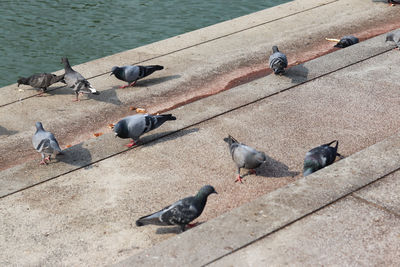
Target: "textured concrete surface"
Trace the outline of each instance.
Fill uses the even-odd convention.
[[[241,249],[251,244],[264,237],[268,238],[274,232],[281,232],[283,228],[299,220],[301,221],[308,216],[314,217],[313,212],[323,209],[336,201],[400,168],[400,133],[398,133],[347,158],[302,179],[276,190],[240,207],[218,217],[185,233],[165,241],[158,245],[121,262],[120,266],[147,265],[161,265],[165,266],[180,265],[202,266],[209,263],[216,262],[221,258],[224,265],[224,257],[234,257],[230,264],[236,261],[236,254],[240,255]],[[364,219],[359,216],[353,216],[353,224],[358,225]],[[248,253],[254,252],[254,261],[265,259],[258,256],[256,248]],[[343,214],[355,214],[351,210],[352,206],[348,204],[350,211],[342,209]],[[287,259],[284,255],[278,259],[282,263]],[[246,258],[241,261],[243,265],[247,264]],[[391,212],[390,217],[397,216]],[[262,242],[259,247],[265,247]],[[397,229],[393,232],[398,234]],[[398,240],[396,246],[400,245]],[[193,255],[192,251],[197,251]],[[290,262],[294,262],[292,257]]]
[[[243,249],[211,264],[209,266],[277,266],[290,265],[303,266],[397,266],[400,262],[400,217],[370,206],[352,197],[348,197],[317,212],[312,215],[294,223]]]
[[[191,33],[185,34],[129,51],[73,67],[87,77],[92,77],[90,81],[102,94],[98,96],[90,96],[88,100],[77,103],[71,103],[73,96],[70,89],[62,88],[52,91],[45,97],[31,97],[38,93],[26,86],[20,88],[25,90],[21,93],[15,85],[2,88],[3,93],[0,101],[3,105],[0,109],[0,124],[8,134],[0,136],[0,146],[5,153],[0,154],[1,170],[36,157],[29,140],[36,121],[42,121],[45,128],[52,130],[59,139],[62,147],[77,144],[90,138],[94,132],[104,132],[108,123],[129,114],[129,106],[144,107],[151,112],[160,111],[227,89],[232,81],[237,81],[251,73],[265,74],[272,45],[277,44],[287,53],[291,63],[301,62],[333,50],[332,43],[324,41],[324,37],[337,37],[350,34],[369,37],[399,27],[398,7],[390,8],[386,5],[377,3],[371,9],[371,2],[362,0],[350,0],[331,1],[309,0],[305,1],[295,1],[229,22],[219,24]],[[166,68],[139,82],[135,88],[118,89],[122,82],[107,75],[113,65],[131,64],[136,62],[143,64],[162,64]]]
[[[267,75],[266,62],[271,44],[278,43],[293,63],[331,51],[332,43],[323,43],[312,52],[309,46],[329,35],[360,32],[368,36],[393,28],[398,20],[398,9],[377,3],[372,10],[369,2],[344,0],[323,2],[311,0],[294,2],[262,12],[232,21],[232,29],[228,22],[113,56],[80,65],[75,68],[88,76],[97,76],[90,80],[103,94],[78,103],[70,103],[70,89],[54,89],[47,98],[30,97],[14,103],[11,92],[0,112],[15,116],[1,116],[2,134],[0,144],[3,154],[0,176],[1,199],[0,260],[1,265],[104,265],[126,260],[123,264],[160,264],[161,256],[166,264],[182,261],[191,265],[200,265],[229,254],[282,227],[295,221],[399,168],[399,94],[397,84],[400,75],[396,68],[400,53],[391,49],[393,45],[385,44],[383,35],[290,68],[285,76]],[[210,221],[182,234],[176,227],[135,227],[134,222],[138,217],[161,208],[180,198],[194,194],[203,184],[213,184],[220,194],[211,197],[199,222]],[[114,138],[106,125],[131,112],[128,106],[143,106],[152,112],[176,106],[171,112],[179,118],[144,137],[145,145],[129,150],[122,146],[129,141]],[[269,157],[267,165],[260,168],[257,176],[247,174],[244,185],[233,183],[236,171],[223,139],[228,133],[247,144],[266,152]],[[52,164],[46,167],[36,165],[39,157],[30,145],[34,122],[40,118],[44,126],[55,133],[63,147],[68,144],[79,144],[70,148]],[[139,82],[137,88],[115,89],[122,83],[105,75],[108,65],[121,65],[132,60],[167,65],[166,70]],[[299,179],[304,155],[311,148],[334,139],[340,139],[339,151],[349,157],[305,179]],[[353,198],[365,204],[384,200],[354,194]],[[195,244],[197,253],[191,258],[185,254],[186,249],[194,249]],[[104,132],[99,138],[90,138],[94,132]],[[27,97],[34,95],[34,91],[24,88]],[[311,39],[304,44],[304,30]],[[10,169],[12,157],[19,158]],[[304,57],[294,55],[307,50]],[[205,38],[203,44],[196,38]],[[386,25],[389,18],[394,24]],[[208,30],[212,39],[206,38]]]

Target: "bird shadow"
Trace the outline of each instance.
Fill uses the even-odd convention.
[[[287,176],[294,177],[301,173],[300,172],[296,172],[290,171],[288,166],[285,164],[266,155],[266,162],[256,169],[257,175],[257,176],[270,177],[280,178],[283,177],[289,177]],[[244,177],[248,175],[250,175],[250,173],[246,173],[245,175],[241,175]]]
[[[74,97],[75,96],[74,92],[72,88],[67,87],[64,85],[65,86],[53,87],[49,87],[46,91],[41,97],[45,97],[51,95],[49,96],[58,95],[70,95]]]
[[[181,75],[169,75],[171,76],[166,76],[155,78],[150,78],[142,80],[139,80],[135,86],[136,87],[141,87],[150,86],[158,84],[171,80],[176,79],[181,77]]]
[[[144,146],[148,147],[164,142],[174,140],[188,134],[191,134],[199,131],[199,128],[189,128],[191,129],[186,129],[175,131],[170,131],[148,135],[140,139],[139,143],[143,145]]]
[[[99,95],[88,94],[88,99],[92,99],[97,101],[102,102],[108,103],[116,105],[122,105],[122,103],[118,97],[116,91],[117,87],[112,87],[112,88],[101,91]]]
[[[291,82],[295,84],[302,83],[306,81],[307,81],[308,77],[309,70],[303,65],[305,64],[298,64],[300,65],[293,66],[290,68],[285,72],[285,76],[291,79]]]
[[[75,166],[80,167],[87,165],[89,165],[84,168],[89,170],[93,166],[88,164],[92,163],[92,158],[91,154],[89,150],[83,147],[83,143],[80,143],[80,144],[73,146],[62,151],[62,154],[57,155],[56,158],[61,162],[71,165]]]
[[[0,135],[6,135],[8,136],[13,135],[17,133],[18,133],[18,131],[10,130],[7,129],[7,128],[0,126]]]
[[[182,232],[181,227],[177,226],[173,226],[175,227],[163,227],[157,228],[156,233],[157,234],[161,234],[159,235],[166,234],[181,234]],[[196,222],[196,223],[195,227],[204,223],[205,222]],[[191,229],[191,228],[186,227],[185,232]]]

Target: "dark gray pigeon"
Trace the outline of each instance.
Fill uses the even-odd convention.
[[[56,139],[52,133],[44,130],[41,122],[36,122],[36,131],[32,138],[32,143],[35,149],[42,155],[42,159],[39,164],[47,164],[46,160],[49,161],[51,160],[51,156],[54,152],[58,152],[60,153],[62,152]]]
[[[251,173],[256,174],[255,168],[259,167],[260,165],[266,161],[266,157],[265,153],[256,150],[244,144],[239,142],[230,135],[223,140],[228,143],[231,155],[233,160],[236,164],[238,168],[238,177],[234,182],[240,181],[242,184],[242,177],[240,174],[240,169],[242,168],[249,169]]]
[[[188,197],[178,201],[171,205],[155,213],[140,218],[135,222],[138,227],[151,224],[154,225],[166,226],[169,225],[179,225],[184,232],[186,225],[191,226],[189,223],[195,219],[200,216],[206,204],[208,196],[213,193],[217,194],[214,188],[210,185],[204,185],[195,196]]]
[[[127,66],[121,66],[123,67],[114,66],[112,69],[110,76],[114,74],[117,79],[128,82],[128,85],[122,86],[119,88],[125,88],[130,86],[134,86],[138,80],[147,76],[158,70],[162,70],[163,66],[158,65],[142,66],[136,66],[129,65]]]
[[[41,95],[46,91],[49,86],[64,79],[64,74],[58,76],[54,74],[45,73],[42,73],[38,74],[34,74],[28,77],[29,78],[21,77],[17,80],[18,86],[18,88],[20,84],[29,85],[33,87],[34,88],[40,88],[41,90],[40,94],[38,95]]]
[[[131,144],[127,145],[129,147],[136,145],[136,142],[140,137],[143,134],[159,127],[165,122],[169,120],[176,120],[176,117],[172,116],[172,114],[157,115],[143,114],[137,114],[135,115],[129,116],[122,119],[114,126],[113,130],[115,133],[115,135],[121,138],[132,138]]]
[[[98,95],[100,94],[96,89],[91,86],[88,80],[84,78],[81,74],[77,72],[72,69],[69,62],[67,58],[62,58],[62,62],[64,65],[65,73],[64,80],[67,85],[67,87],[69,87],[73,89],[76,95],[76,99],[73,100],[75,101],[79,101],[78,95],[81,94],[93,94]]]
[[[355,44],[359,42],[359,39],[357,37],[353,36],[345,36],[341,38],[338,43],[333,46],[339,48],[344,48]]]
[[[389,33],[386,35],[386,42],[391,41],[395,43],[396,44],[396,48],[400,49],[400,30],[396,30],[396,31]]]
[[[341,158],[345,158],[338,153],[337,152],[338,146],[338,142],[339,141],[335,140],[331,142],[317,147],[312,149],[308,152],[306,154],[304,162],[303,171],[303,176],[306,176],[323,168],[327,166],[332,164],[335,160],[337,156]],[[337,146],[333,147],[329,146],[334,143],[335,141]]]
[[[282,74],[286,71],[284,70],[288,65],[288,63],[286,55],[280,52],[277,46],[273,46],[272,48],[273,54],[270,56],[269,61],[269,65],[272,70],[273,68],[274,73],[277,74]]]

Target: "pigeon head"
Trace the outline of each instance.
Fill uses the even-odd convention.
[[[304,177],[320,169],[318,161],[310,159],[306,159],[304,162],[303,169],[303,175]]]
[[[216,193],[214,194],[218,194],[215,190],[213,186],[209,185],[206,185],[202,187],[197,194],[196,197],[207,197],[211,194]]]
[[[115,136],[117,137],[124,138],[129,138],[129,132],[125,121],[123,120],[114,125],[113,131],[115,132]]]
[[[44,130],[43,127],[42,123],[40,122],[36,122],[36,124],[35,125],[37,130]]]
[[[20,77],[17,81],[18,85],[17,86],[18,88],[20,84],[24,84],[27,85],[28,83],[28,79],[23,77]]]
[[[279,50],[277,46],[275,44],[272,48],[273,53],[279,52]]]
[[[115,75],[117,77],[121,77],[121,75],[120,75],[123,71],[123,69],[117,66],[113,66],[111,71],[110,76],[113,75]]]
[[[233,143],[237,143],[239,142],[230,135],[227,136],[229,137],[222,139],[229,144],[230,147]]]
[[[386,41],[385,39],[386,42],[395,40],[393,39],[394,35],[393,33],[390,33],[386,35]]]
[[[65,69],[71,69],[71,67],[69,61],[66,57],[64,57],[61,59],[61,63],[64,64]]]

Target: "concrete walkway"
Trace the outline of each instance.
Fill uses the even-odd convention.
[[[363,237],[383,250],[390,240],[385,259],[366,251],[362,254],[350,251],[342,263],[355,262],[360,255],[368,262],[389,264],[397,262],[399,242],[398,215],[399,199],[388,185],[399,182],[394,173],[400,166],[399,126],[400,100],[398,86],[400,74],[396,69],[400,55],[381,35],[356,45],[291,67],[284,76],[270,75],[265,67],[271,44],[277,43],[287,50],[291,62],[304,61],[294,55],[307,47],[304,43],[298,49],[291,46],[305,41],[299,37],[306,27],[310,38],[322,39],[330,34],[342,32],[334,27],[345,20],[342,31],[356,19],[375,22],[376,28],[356,28],[362,32],[387,30],[400,21],[398,8],[376,3],[373,10],[370,2],[341,0],[324,2],[311,0],[293,2],[248,16],[75,67],[83,73],[95,77],[91,80],[102,93],[101,98],[75,103],[68,102],[73,96],[68,89],[54,89],[54,95],[38,99],[30,89],[21,93],[27,94],[20,102],[14,85],[1,89],[13,92],[3,98],[1,124],[9,133],[0,137],[0,146],[4,157],[18,156],[23,158],[16,163],[5,162],[0,173],[0,222],[0,265],[105,265],[117,263],[128,266],[149,265],[257,265],[267,258],[261,251],[271,246],[271,255],[278,251],[275,264],[296,262],[330,264],[346,248],[339,243],[349,240],[363,249]],[[179,228],[150,226],[137,228],[134,223],[137,218],[194,193],[204,184],[212,184],[220,194],[210,196],[205,210],[198,221],[207,222],[180,235]],[[115,139],[106,125],[129,113],[129,106],[142,103],[150,112],[168,109],[179,119],[168,123],[143,138],[143,145],[130,150],[124,147],[128,140]],[[244,184],[234,184],[235,168],[223,139],[228,133],[243,142],[267,153],[269,162],[258,170],[258,176],[246,175]],[[144,85],[125,90],[114,89],[120,82],[107,77],[108,66],[126,64],[134,60],[167,65],[166,71],[140,82]],[[48,166],[38,166],[39,157],[30,146],[34,122],[39,119],[56,135],[62,145],[80,143],[65,150],[65,154]],[[336,139],[340,140],[339,152],[349,157],[303,180],[301,174],[304,155],[311,148]],[[330,43],[307,53],[311,57],[332,51]],[[336,231],[346,236],[337,242],[324,238],[330,233],[340,239]],[[394,24],[388,26],[378,18],[393,18]],[[376,231],[366,232],[373,223],[382,225]],[[335,253],[323,257],[321,250],[335,249]],[[105,135],[89,139],[94,131],[102,131]],[[348,9],[358,16],[348,18],[343,11]],[[373,239],[375,233],[380,233],[387,238]],[[344,222],[337,229],[333,224],[339,219]],[[297,252],[287,256],[288,247]],[[298,234],[297,244],[289,241]],[[300,242],[315,248],[309,251]],[[325,219],[319,232],[316,226]],[[310,14],[316,20],[310,25]],[[142,51],[154,51],[150,56]],[[215,81],[216,87],[207,87]],[[352,225],[362,225],[359,230]],[[356,210],[358,216],[350,216]]]

